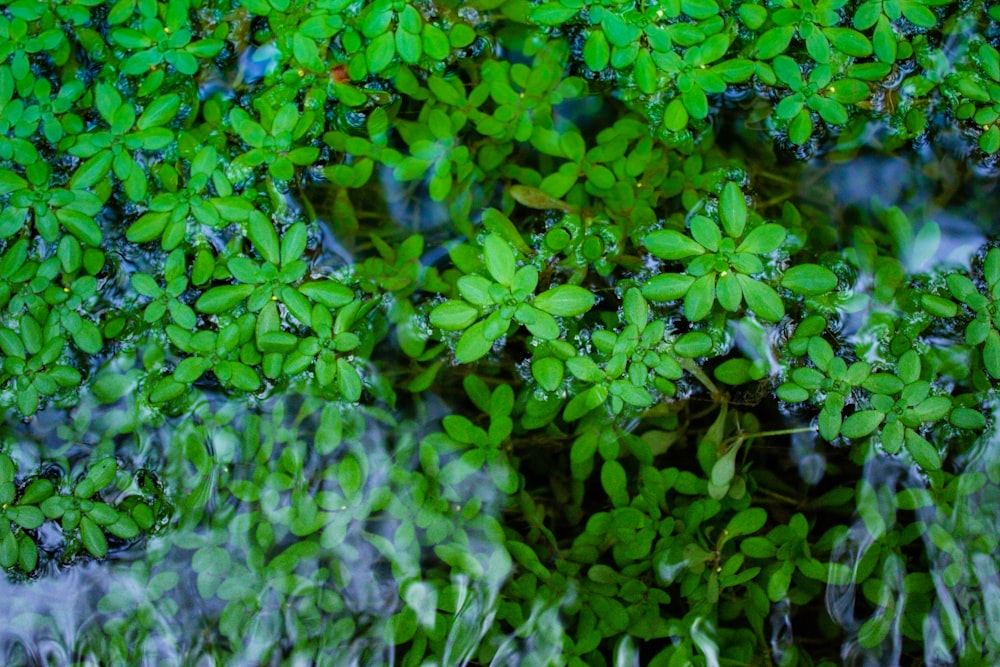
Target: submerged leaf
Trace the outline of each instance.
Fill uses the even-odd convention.
[[[573,285],[560,285],[537,296],[532,303],[534,307],[553,315],[565,317],[573,317],[584,313],[591,309],[595,302],[595,295],[587,289]]]

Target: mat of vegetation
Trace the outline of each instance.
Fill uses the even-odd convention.
[[[946,0],[474,0],[0,0],[0,501],[0,565],[3,569],[0,651],[4,664],[463,665],[995,665],[1000,659],[1000,468],[994,416],[1000,371],[1000,249],[991,243],[1000,198],[993,186],[1000,146],[1000,8]],[[853,199],[832,184],[839,173],[861,190]]]

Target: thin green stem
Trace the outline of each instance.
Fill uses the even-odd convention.
[[[815,432],[819,429],[815,427],[798,427],[800,428],[785,429],[769,431],[765,431],[752,433],[744,433],[743,437],[749,438],[758,437],[767,437],[774,436],[791,435],[800,433]]]
[[[682,368],[693,375],[697,379],[716,397],[720,400],[727,400],[723,393],[719,389],[716,385],[701,368],[690,359],[686,358],[682,358],[678,360]]]
[[[774,491],[772,491],[764,487],[758,487],[756,492],[768,496],[772,498],[794,506],[797,506],[801,504],[799,500],[789,497]]]

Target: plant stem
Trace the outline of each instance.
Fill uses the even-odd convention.
[[[720,400],[726,400],[726,398],[715,384],[701,368],[690,359],[686,358],[682,358],[678,360],[682,368],[690,373],[697,379],[716,397]]]
[[[744,434],[744,437],[750,438],[757,437],[765,437],[787,435],[791,435],[799,433],[816,432],[818,428],[814,427],[800,427],[798,428],[786,429],[748,433]]]
[[[782,502],[795,506],[801,505],[800,501],[768,489],[765,487],[758,487],[757,492],[761,493]]]

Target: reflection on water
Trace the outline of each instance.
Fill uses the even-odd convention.
[[[834,551],[832,561],[845,565],[863,585],[829,586],[826,597],[828,612],[849,634],[841,654],[847,665],[899,665],[905,642],[915,640],[923,642],[925,665],[955,664],[955,657],[981,652],[983,644],[992,656],[999,647],[996,622],[998,585],[997,550],[1000,540],[998,514],[997,438],[990,436],[976,442],[959,475],[944,489],[930,487],[919,473],[895,460],[874,456],[865,466],[865,478],[858,484],[858,519]]]
[[[0,594],[5,604],[0,642],[5,664],[68,664],[74,661],[122,664],[191,665],[204,658],[234,665],[289,664],[396,664],[397,647],[409,643],[418,625],[435,641],[426,654],[442,666],[471,663],[495,618],[499,592],[512,569],[497,524],[505,502],[492,481],[496,466],[463,464],[459,446],[437,458],[417,455],[416,435],[428,429],[415,421],[393,423],[306,397],[291,396],[210,412],[205,404],[151,432],[160,447],[157,466],[178,509],[169,528],[115,552],[106,561],[52,562],[33,581],[3,581]],[[140,441],[113,430],[86,433],[97,440],[95,450],[114,445],[120,458],[133,461]],[[423,465],[465,481],[446,489],[416,471]],[[127,399],[96,416],[97,424],[114,424],[129,408]],[[554,613],[541,605],[525,625],[552,626]],[[523,641],[510,635],[498,649],[509,651]]]
[[[43,564],[32,579],[14,574],[0,582],[0,660],[3,664],[254,665],[576,665],[599,645],[613,665],[733,664],[752,640],[769,647],[774,664],[797,664],[799,644],[818,643],[828,664],[895,665],[918,655],[927,665],[984,664],[1000,650],[1000,453],[994,432],[954,450],[948,472],[925,476],[903,459],[863,447],[859,461],[803,432],[757,445],[753,470],[722,493],[766,503],[772,544],[734,547],[727,523],[711,524],[721,506],[696,471],[697,444],[683,443],[672,405],[607,436],[517,435],[517,447],[483,445],[488,421],[455,390],[451,374],[401,407],[341,405],[293,388],[279,396],[233,401],[207,390],[176,416],[158,417],[130,392],[108,406],[88,394],[74,410],[46,409],[27,425],[12,419],[5,426],[5,446],[25,476],[51,468],[72,480],[99,458],[113,455],[128,472],[148,471],[173,506],[168,519],[141,538],[116,541],[101,562],[58,546],[57,525],[40,530]],[[836,166],[818,163],[803,169],[801,199],[836,222],[846,247],[861,233],[893,235],[897,257],[908,272],[966,264],[991,230],[978,205],[934,190],[934,171],[915,160],[872,156]],[[584,503],[585,484],[569,474],[575,455],[552,456],[552,450],[591,446],[637,480],[635,498]],[[337,272],[362,255],[329,226],[316,265]],[[893,308],[890,297],[871,309],[875,280],[872,271],[858,280],[853,318],[861,321]],[[393,218],[439,226],[447,210],[433,203],[415,213],[399,207],[411,194],[388,194]],[[733,331],[734,344],[760,350],[767,332],[746,327]],[[125,351],[105,364],[127,374],[136,361]],[[792,588],[769,584],[797,569],[807,581]],[[425,265],[441,259],[443,244],[415,253]],[[640,466],[618,454],[623,444],[649,456]],[[753,588],[742,588],[772,559],[775,565]],[[708,401],[693,390],[680,393],[676,403]],[[894,206],[914,224],[891,227]],[[769,397],[764,397],[758,412],[779,414]],[[809,501],[846,490],[825,505]],[[542,557],[520,541],[530,534]],[[775,417],[802,428],[797,415]],[[563,506],[590,514],[564,517]],[[547,469],[555,462],[568,470],[559,475]],[[860,324],[839,331],[848,340]]]

